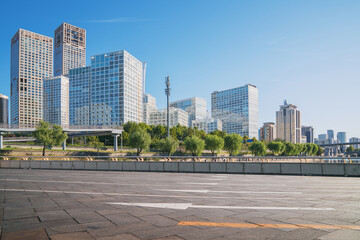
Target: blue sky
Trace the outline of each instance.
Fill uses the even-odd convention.
[[[259,88],[259,125],[268,121],[275,121],[275,113],[286,98],[289,103],[297,105],[302,114],[302,125],[313,125],[317,134],[329,129],[348,132],[348,137],[360,136],[360,117],[358,92],[360,88],[360,1],[304,0],[299,1],[221,0],[179,0],[77,1],[7,1],[3,3],[0,12],[0,18],[2,33],[0,37],[0,93],[10,95],[10,40],[19,27],[52,37],[55,30],[63,21],[87,29],[87,62],[95,54],[125,49],[139,59],[148,63],[146,85],[146,91],[157,98],[158,107],[164,107],[166,99],[164,93],[164,77],[170,74],[172,91],[171,101],[196,96],[207,98],[210,110],[210,95],[212,91],[238,87],[250,82]]]

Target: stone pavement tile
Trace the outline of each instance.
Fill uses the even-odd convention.
[[[95,240],[86,232],[73,232],[75,233],[70,233],[54,235],[51,236],[51,240]]]
[[[21,218],[35,217],[37,216],[33,208],[20,208],[16,209],[10,208],[5,208],[4,211],[4,218],[5,220]]]
[[[287,239],[296,240],[300,240],[307,239],[305,240],[317,239],[317,238],[322,236],[328,234],[328,232],[316,229],[294,229],[292,231],[277,235],[274,239],[279,240],[289,240]]]
[[[174,235],[172,236],[165,237],[163,238],[158,238],[152,240],[184,240],[184,239]]]
[[[253,212],[249,212],[240,214],[231,215],[232,218],[241,220],[245,221],[246,220],[250,220],[254,218],[260,218],[265,217],[270,215],[272,215],[267,212],[259,211],[251,211]]]
[[[60,219],[72,218],[71,216],[67,214],[64,210],[56,210],[54,211],[49,211],[39,212],[38,214],[41,221],[46,221]]]
[[[14,219],[10,220],[6,220],[2,222],[2,227],[3,227],[2,231],[5,232],[10,232],[17,231],[28,230],[41,227],[40,226],[40,222],[38,218],[36,217],[31,217],[33,218]]]
[[[324,224],[324,223],[317,221],[312,221],[296,218],[290,218],[292,219],[288,219],[287,218],[286,223],[293,224],[311,224],[315,225]],[[332,229],[320,229],[323,231],[328,232],[332,232],[336,230]]]
[[[41,225],[47,228],[61,226],[67,226],[71,225],[78,224],[73,218],[68,218],[64,219],[58,219],[54,220],[44,221],[40,223]]]
[[[173,220],[169,218],[165,217],[161,215],[151,215],[149,216],[144,216],[138,217],[142,220],[151,224],[159,227],[163,227],[177,225],[178,221]]]
[[[224,238],[225,236],[237,234],[239,232],[243,230],[238,228],[216,227],[211,227],[213,228],[203,229],[193,229],[189,231],[182,231],[175,234],[185,239],[195,239],[204,240],[218,238]]]
[[[119,235],[115,235],[110,237],[104,237],[96,238],[96,240],[140,240],[140,239],[131,234],[117,234]],[[176,240],[175,238],[174,240]]]
[[[91,223],[79,224],[68,225],[64,226],[64,225],[52,227],[47,227],[47,232],[50,236],[59,234],[75,232],[83,231],[91,229],[98,229],[111,227],[115,226],[114,224],[109,221],[106,221],[102,222],[95,222]]]
[[[259,240],[272,239],[276,240],[276,237],[279,235],[283,234],[284,232],[278,229],[262,228],[259,228],[255,229],[243,229],[236,234],[232,234],[228,236],[229,235],[224,235],[224,238],[227,239],[234,239],[255,240]],[[237,236],[237,238],[231,238],[235,236]],[[291,239],[290,237],[289,240]]]
[[[105,221],[106,219],[100,215],[93,211],[89,209],[85,210],[73,209],[67,209],[66,212],[72,216],[77,222],[82,223],[98,222]]]
[[[3,233],[2,238],[0,239],[5,240],[47,240],[49,239],[44,229],[42,228],[40,229],[36,229],[24,231],[20,231],[14,232]]]
[[[112,214],[110,215],[104,215],[104,217],[114,223],[119,226],[120,225],[135,223],[143,222],[139,218],[132,216],[128,214]]]
[[[340,229],[342,230],[338,230],[331,233],[329,233],[323,236],[318,238],[320,240],[356,240],[360,239],[360,231],[356,230],[348,230]]]
[[[155,228],[143,230],[138,230],[131,233],[142,240],[148,240],[153,239],[166,237],[170,236],[175,235],[182,237],[179,233],[193,232],[200,229],[193,228],[192,226],[171,226],[169,227]],[[194,239],[198,239],[196,238],[191,238]],[[187,239],[192,239],[190,238],[189,238]]]

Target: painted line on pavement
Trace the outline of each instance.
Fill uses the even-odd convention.
[[[203,205],[194,205],[191,203],[139,203],[117,202],[107,202],[107,204],[114,205],[135,206],[146,207],[155,208],[159,208],[180,209],[185,210],[189,208],[194,208],[215,209],[241,209],[262,210],[290,210],[311,211],[329,211],[334,210],[336,209],[330,208],[324,208],[302,207],[274,207],[268,206],[270,207],[248,206],[225,206]]]
[[[295,229],[345,229],[360,230],[360,225],[324,225],[318,224],[320,225],[308,224],[262,224],[240,223],[227,223],[205,222],[196,222],[182,221],[177,224],[178,225],[191,226],[200,226],[221,227],[243,228],[271,228],[288,229],[286,228]]]

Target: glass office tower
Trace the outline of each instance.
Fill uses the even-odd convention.
[[[42,94],[43,78],[51,77],[53,73],[53,39],[49,37],[28,31],[20,28],[11,40],[11,71],[10,75],[11,83],[11,124],[21,127],[35,127],[43,117],[43,107]]]
[[[242,135],[242,136],[246,135],[251,138],[258,137],[258,90],[255,85],[247,84],[244,86],[240,87],[222,91],[216,91],[212,93],[211,98],[211,111],[213,119],[218,119],[222,120],[223,124],[223,131],[227,132],[228,134],[232,133],[236,133]]]
[[[8,97],[4,95],[0,94],[0,126],[5,126],[6,128],[9,122],[8,119],[9,118],[8,111]]]
[[[189,114],[188,127],[192,127],[192,121],[197,120],[202,120],[206,118],[207,116],[207,111],[206,113],[207,108],[206,99],[201,98],[197,97],[192,97],[194,98],[190,98],[170,103],[170,106],[175,108],[179,108],[185,111]]]

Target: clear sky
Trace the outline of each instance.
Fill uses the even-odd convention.
[[[360,118],[359,101],[360,79],[360,1],[340,0],[285,0],[281,1],[271,0],[163,0],[67,1],[7,1],[3,3],[0,12],[1,33],[0,38],[0,93],[10,96],[10,41],[17,29],[21,28],[52,37],[56,29],[63,21],[87,29],[87,62],[91,55],[125,49],[140,60],[148,63],[146,82],[146,91],[157,98],[158,107],[165,107],[164,77],[170,74],[172,91],[171,101],[196,96],[207,98],[210,111],[210,96],[213,91],[238,87],[248,83],[256,85],[259,90],[259,127],[264,122],[275,121],[275,113],[286,98],[290,104],[297,105],[302,114],[302,125],[313,125],[317,134],[322,133],[329,129],[348,132],[348,137],[360,137]]]

